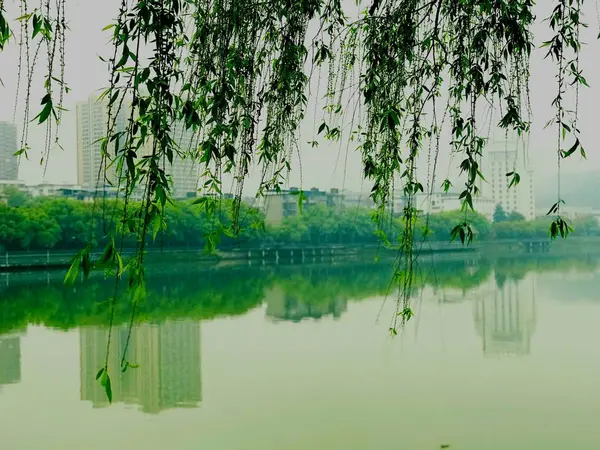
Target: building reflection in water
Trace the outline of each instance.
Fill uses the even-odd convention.
[[[289,321],[298,322],[304,319],[319,319],[323,317],[330,316],[338,320],[347,309],[347,303],[346,299],[338,298],[328,301],[309,303],[300,300],[294,296],[289,294],[280,286],[275,286],[267,291],[265,296],[266,310],[266,316],[274,321]]]
[[[527,274],[523,279],[512,279],[496,273],[486,285],[486,289],[480,291],[474,304],[474,319],[477,331],[482,339],[483,351],[485,355],[525,355],[530,353],[530,344],[536,325],[536,276],[532,273]]]
[[[18,384],[21,380],[21,349],[20,345],[21,335],[17,333],[0,335],[0,392],[3,386],[13,384]]]
[[[168,321],[160,324],[137,324],[133,330],[126,360],[139,365],[139,368],[129,369],[123,374],[120,370],[121,353],[126,343],[128,330],[126,325],[117,326],[113,330],[109,360],[109,368],[114,403],[119,402],[130,405],[138,405],[143,412],[155,414],[168,409],[198,407],[202,399],[201,386],[201,366],[200,321]],[[108,334],[108,328],[92,327],[80,328],[80,388],[81,400],[92,402],[94,407],[106,407],[108,403],[104,389],[95,378],[98,371],[104,364]]]

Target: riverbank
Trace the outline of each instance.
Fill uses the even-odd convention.
[[[146,264],[150,265],[167,261],[171,263],[186,263],[191,262],[203,266],[220,266],[252,263],[305,262],[312,262],[343,259],[347,260],[382,257],[391,257],[397,254],[397,250],[387,248],[381,245],[325,245],[321,246],[281,246],[218,250],[213,255],[201,250],[177,249],[152,250],[147,252],[145,259]],[[47,251],[46,253],[32,252],[8,252],[0,257],[0,272],[36,271],[54,269],[66,269],[70,266],[76,251]],[[416,252],[427,254],[431,253],[460,255],[477,252],[476,246],[464,247],[459,244],[448,244],[432,243],[415,249]],[[92,262],[102,257],[102,251],[91,253]],[[123,256],[131,256],[135,250],[124,250]]]
[[[364,260],[370,258],[392,258],[398,254],[398,250],[380,245],[347,245],[297,246],[280,246],[219,250],[214,254],[209,254],[203,250],[175,249],[152,250],[147,252],[145,260],[148,265],[167,262],[172,263],[192,263],[205,267],[245,264],[257,264],[287,262],[295,263],[337,260]],[[600,253],[600,237],[570,237],[566,240],[537,239],[533,240],[501,240],[475,243],[465,246],[457,242],[452,243],[426,242],[415,244],[415,253],[421,256],[433,256],[437,258],[459,259],[463,258],[478,259],[483,255],[513,256],[517,254],[541,254],[545,253],[560,254],[591,254]],[[0,256],[0,272],[19,272],[69,268],[76,250],[63,251],[31,252],[7,252]],[[99,251],[92,254],[92,260],[98,259],[103,252]],[[124,256],[132,255],[135,250],[124,250]]]

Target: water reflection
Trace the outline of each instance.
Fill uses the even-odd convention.
[[[184,270],[162,270],[148,279],[148,298],[140,307],[126,359],[141,366],[123,373],[118,370],[126,339],[130,305],[123,301],[118,304],[112,340],[109,365],[115,402],[137,406],[142,411],[154,414],[170,408],[197,407],[202,400],[200,322],[218,317],[243,315],[264,304],[268,320],[298,322],[305,319],[342,318],[353,303],[376,297],[383,298],[388,292],[392,272],[390,262],[379,265],[325,265],[236,269],[198,272],[191,268]],[[414,291],[425,301],[450,305],[469,301],[473,303],[472,321],[485,355],[529,355],[536,324],[537,273],[576,265],[579,272],[595,273],[598,265],[595,261],[566,260],[562,258],[522,259],[517,260],[479,261],[476,266],[462,262],[442,262],[417,274]],[[94,377],[104,361],[108,336],[106,306],[101,302],[110,296],[111,284],[98,279],[74,286],[64,286],[61,274],[25,274],[4,280],[0,302],[0,386],[19,383],[21,378],[21,338],[29,323],[64,330],[79,328],[80,374],[80,399],[99,409],[108,405],[105,393]]]
[[[209,320],[217,317],[242,315],[266,303],[267,317],[273,320],[297,321],[307,318],[342,317],[352,302],[387,295],[393,274],[393,261],[382,261],[378,264],[300,265],[294,266],[235,268],[208,271],[189,267],[162,267],[147,280],[148,297],[139,308],[137,322],[160,323],[166,319]],[[0,285],[0,333],[11,333],[33,324],[64,330],[72,329],[83,325],[108,326],[105,300],[111,296],[111,282],[103,280],[101,274],[89,281],[72,286],[62,284],[63,273],[11,275],[10,283]],[[437,299],[439,303],[458,303],[470,300],[477,300],[479,295],[492,295],[494,279],[508,278],[510,285],[526,279],[527,274],[560,271],[565,267],[576,267],[579,272],[595,273],[598,264],[596,260],[588,261],[549,257],[544,259],[482,260],[473,266],[461,261],[439,261],[432,265],[423,264],[415,279],[414,290],[417,297]],[[127,323],[132,313],[129,302],[118,302],[115,313],[115,323]]]
[[[122,374],[118,371],[132,305],[124,300],[118,305],[109,363],[116,407],[98,411],[109,403],[95,375],[105,358],[108,318],[105,301],[113,290],[98,279],[65,288],[60,275],[49,280],[45,274],[11,276],[9,285],[0,286],[0,382],[5,388],[0,400],[3,448],[60,450],[122,448],[243,450],[256,447],[265,450],[322,448],[332,450],[397,449],[434,449],[447,442],[452,449],[600,449],[595,419],[600,409],[592,394],[599,390],[600,352],[598,345],[600,266],[573,258],[480,261],[477,265],[444,262],[416,277],[416,316],[400,339],[390,341],[385,330],[394,306],[388,301],[379,324],[374,324],[391,281],[391,264],[285,266],[207,271],[164,268],[148,277],[148,297],[141,305],[127,359],[141,367]],[[496,358],[505,354],[525,356],[520,358]]]
[[[484,355],[528,355],[531,350],[531,339],[535,330],[536,320],[536,302],[537,278],[534,273],[529,274],[522,279],[511,279],[500,273],[496,272],[494,276],[486,283],[486,287],[480,291],[474,304],[474,320],[477,332],[481,338]]]
[[[20,334],[13,334],[9,335],[0,335],[0,393],[5,385],[18,384],[21,380],[21,338]]]
[[[324,317],[330,316],[335,319],[339,319],[343,313],[347,311],[347,300],[343,298],[328,299],[322,302],[318,299],[314,302],[308,302],[304,301],[296,295],[288,293],[279,285],[268,290],[265,295],[266,311],[266,316],[273,321],[286,321],[299,322],[305,319],[320,319]]]
[[[143,323],[136,326],[132,331],[127,360],[140,366],[136,369],[129,369],[123,373],[119,369],[121,365],[121,352],[125,347],[129,327],[124,325],[116,327],[113,331],[109,356],[109,372],[112,380],[113,402],[129,405],[138,405],[142,412],[154,414],[173,408],[193,408],[198,407],[202,399],[201,366],[200,321],[168,321],[158,324]],[[89,401],[96,408],[109,406],[106,394],[95,377],[98,369],[104,365],[108,335],[108,330],[104,327],[84,327],[79,330],[80,354],[80,392],[82,401]]]

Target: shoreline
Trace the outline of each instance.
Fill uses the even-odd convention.
[[[330,260],[351,260],[368,256],[375,258],[392,258],[398,255],[398,249],[381,246],[359,246],[334,244],[318,246],[279,246],[217,250],[216,254],[210,255],[203,250],[175,249],[149,250],[146,256],[146,262],[150,265],[167,261],[174,263],[191,262],[210,267],[220,267],[245,263],[250,264],[256,263],[263,264],[282,261],[296,263]],[[415,252],[420,256],[439,256],[452,259],[459,258],[477,259],[484,255],[495,254],[500,256],[520,254],[567,253],[577,252],[590,254],[600,252],[600,238],[569,237],[566,241],[536,240],[513,240],[477,242],[467,246],[459,243],[424,242],[415,245]],[[44,252],[19,252],[0,254],[0,273],[25,272],[65,269],[69,268],[76,251],[57,250]],[[94,260],[101,256],[102,250],[91,254]],[[123,251],[125,256],[132,255],[133,249]]]

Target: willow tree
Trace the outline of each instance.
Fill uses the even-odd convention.
[[[528,98],[529,60],[533,48],[534,0],[374,0],[369,4],[342,4],[341,0],[122,0],[115,21],[105,28],[112,36],[113,52],[106,58],[108,87],[104,93],[110,112],[102,147],[106,164],[118,168],[118,183],[123,192],[122,220],[100,262],[91,262],[89,247],[78,255],[68,277],[73,277],[80,265],[87,274],[94,263],[106,266],[115,277],[115,293],[110,303],[113,316],[120,279],[126,276],[133,301],[132,321],[137,303],[144,295],[144,254],[146,237],[163,229],[163,209],[170,196],[169,167],[176,155],[193,159],[203,166],[202,195],[202,207],[214,212],[227,173],[235,182],[234,224],[231,230],[216,229],[209,242],[216,242],[219,232],[236,233],[242,190],[251,166],[261,167],[262,178],[257,195],[279,189],[291,168],[292,153],[299,151],[298,129],[308,112],[310,77],[324,78],[326,103],[317,132],[328,140],[348,139],[361,155],[365,178],[372,183],[371,195],[378,207],[374,220],[383,221],[395,186],[401,186],[405,197],[404,222],[396,280],[400,285],[396,316],[389,331],[393,332],[412,315],[409,302],[412,291],[416,216],[413,197],[440,184],[446,189],[458,181],[465,184],[460,195],[465,217],[451,232],[452,237],[468,244],[474,235],[468,217],[484,175],[480,169],[486,141],[478,110],[491,103],[502,115],[497,127],[520,135],[528,132],[531,120]],[[38,9],[20,0],[21,16],[15,21],[0,13],[0,50],[14,37],[21,47],[20,69],[29,83],[39,54],[45,55],[45,90],[36,120],[47,127],[48,150],[61,114],[65,85],[64,44],[68,36],[65,0],[41,0]],[[556,92],[552,101],[557,139],[557,161],[581,151],[576,109],[567,99],[577,97],[579,86],[587,84],[579,68],[580,38],[583,0],[553,0],[554,8],[546,23],[554,36],[543,44],[555,64]],[[461,180],[435,180],[441,133],[446,129],[451,133],[451,152],[460,157]],[[138,233],[137,254],[127,262],[120,255],[120,237],[126,231]],[[570,229],[560,214],[560,194],[552,208],[551,237],[566,236]],[[180,146],[173,134],[173,124],[178,121],[194,131],[194,145]],[[115,131],[115,118],[124,103],[132,103],[127,129]],[[20,103],[26,113],[21,152],[26,154],[30,101],[29,87]],[[421,153],[426,153],[430,167],[428,180],[417,178],[417,164]],[[128,201],[134,189],[144,189],[143,201],[139,204]],[[518,185],[519,174],[510,172],[511,184]],[[105,365],[98,376],[108,373]]]

